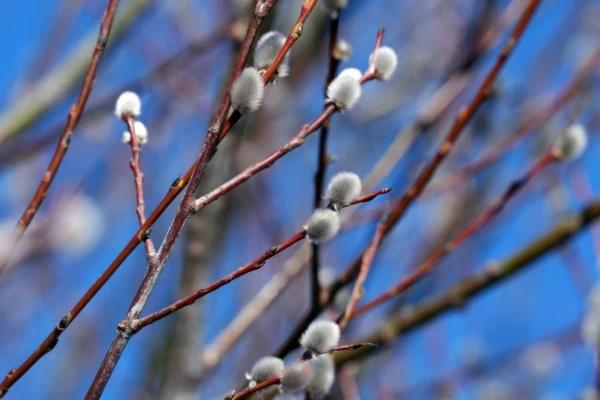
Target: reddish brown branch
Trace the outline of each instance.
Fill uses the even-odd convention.
[[[280,377],[276,376],[273,376],[259,383],[252,387],[247,387],[236,394],[230,396],[226,396],[223,400],[236,400],[244,398],[248,396],[261,390],[271,386],[278,385],[281,381]]]
[[[396,203],[390,213],[383,231],[383,238],[387,235],[401,218],[412,203],[423,191],[442,162],[450,152],[464,128],[481,105],[492,87],[499,73],[521,38],[535,11],[539,5],[540,0],[530,0],[522,14],[515,28],[471,102],[460,110],[453,125],[433,158],[425,167],[414,182]],[[334,283],[327,291],[323,291],[321,298],[320,307],[310,310],[300,322],[286,341],[275,354],[279,356],[285,355],[297,347],[298,338],[310,323],[319,313],[323,308],[331,302],[333,297],[338,290],[352,280],[360,269],[362,254]]]
[[[118,0],[109,0],[104,14],[95,48],[77,100],[71,107],[69,111],[66,125],[60,137],[57,147],[49,165],[34,195],[20,219],[14,232],[14,240],[13,251],[27,229],[46,196],[52,182],[68,149],[73,132],[79,121],[93,87],[97,70],[109,37],[118,6]],[[57,338],[51,338],[43,342],[41,346],[19,367],[11,371],[0,384],[0,397],[2,397],[14,383],[44,354],[52,349],[56,343]],[[53,331],[64,330],[70,319],[65,317]],[[0,275],[10,258],[10,253],[6,258],[0,261]],[[64,327],[60,325],[66,320]]]
[[[508,202],[513,197],[535,176],[553,162],[557,160],[554,151],[550,150],[543,156],[519,179],[511,183],[499,198],[498,198],[486,209],[470,224],[455,237],[446,243],[395,286],[357,309],[352,313],[351,318],[354,318],[367,312],[382,304],[401,293],[422,279],[427,275],[442,261],[445,256],[487,224],[492,218],[500,212]]]
[[[14,231],[11,251],[4,259],[0,259],[0,274],[2,273],[24,234],[47,195],[49,189],[68,150],[73,133],[80,119],[94,84],[96,73],[107,43],[118,6],[118,0],[109,0],[104,14],[95,48],[87,71],[85,75],[77,101],[70,108],[65,127],[60,136],[56,149],[39,185],[21,217]],[[0,386],[0,394],[8,389],[12,383],[6,380]]]
[[[249,263],[242,266],[232,273],[197,291],[156,312],[132,322],[131,326],[133,334],[155,322],[166,317],[182,308],[190,305],[206,295],[253,271],[257,270],[263,267],[266,261],[298,242],[305,238],[307,232],[303,229],[275,247],[271,247],[261,255]],[[359,204],[361,202],[369,201],[378,196],[389,192],[389,189],[383,189],[361,197],[354,201],[351,205]]]
[[[433,184],[427,194],[436,194],[452,188],[491,165],[509,151],[518,141],[522,139],[528,134],[534,131],[534,128],[546,122],[568,103],[568,101],[582,89],[589,76],[596,68],[600,62],[600,46],[587,60],[569,83],[554,97],[550,103],[539,108],[520,125],[515,131],[489,150],[476,160],[457,171],[438,183]]]
[[[126,117],[125,122],[130,134],[130,144],[132,151],[132,158],[130,162],[130,166],[133,173],[136,195],[136,212],[141,226],[145,223],[146,219],[145,210],[145,204],[143,188],[143,181],[144,175],[141,169],[140,152],[140,145],[137,138],[135,130],[134,121],[133,117]],[[146,253],[149,264],[153,262],[156,256],[156,251],[153,242],[148,234],[145,240]]]

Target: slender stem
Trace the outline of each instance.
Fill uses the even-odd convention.
[[[361,341],[375,344],[381,347],[364,347],[352,353],[340,353],[335,356],[336,364],[340,365],[372,354],[390,344],[394,338],[421,326],[448,311],[462,309],[469,300],[522,271],[535,261],[564,244],[600,217],[600,199],[595,199],[579,212],[560,221],[549,231],[504,261],[491,263],[482,270],[450,287],[447,291],[440,295],[423,301],[415,305],[410,313],[401,313],[397,316],[385,322],[375,334],[365,337]]]
[[[119,2],[118,0],[109,0],[104,14],[95,48],[77,100],[71,107],[69,111],[66,125],[59,139],[57,147],[49,165],[34,195],[20,219],[14,232],[13,252],[27,229],[46,196],[52,182],[68,149],[73,132],[79,121],[93,87],[97,70],[109,37]],[[4,396],[8,390],[36,361],[53,348],[57,340],[57,336],[48,339],[21,365],[6,376],[0,385],[0,397]],[[0,275],[10,258],[10,254],[6,258],[0,261]],[[53,331],[62,331],[68,324],[68,320],[63,328],[61,324],[65,319],[58,324]]]
[[[281,379],[277,376],[273,376],[259,383],[252,387],[247,387],[232,396],[228,396],[223,399],[225,400],[239,400],[268,387],[276,385],[280,383]]]
[[[96,73],[106,47],[118,6],[119,0],[109,0],[101,24],[99,33],[91,60],[84,78],[78,98],[74,104],[70,107],[66,124],[60,136],[57,146],[50,162],[33,196],[19,220],[13,232],[11,252],[0,260],[0,275],[3,272],[8,262],[45,198],[63,160],[68,150],[73,133],[80,119],[94,85]],[[3,389],[7,389],[13,383],[7,382],[8,386],[0,383],[0,394]]]
[[[492,164],[499,159],[511,149],[513,145],[523,138],[529,133],[533,132],[535,127],[540,125],[546,122],[568,103],[569,100],[583,88],[590,75],[596,68],[600,61],[600,46],[595,51],[588,59],[568,84],[564,86],[548,105],[541,107],[534,112],[511,134],[487,151],[473,162],[466,165],[446,178],[442,182],[432,184],[428,194],[436,194],[451,189],[475,174],[481,171]]]
[[[521,38],[535,11],[539,5],[540,0],[530,0],[517,23],[513,32],[505,44],[489,72],[470,103],[459,111],[455,121],[442,144],[433,158],[425,167],[414,182],[406,191],[401,198],[396,201],[384,228],[383,237],[387,235],[402,217],[412,203],[424,190],[438,168],[452,149],[464,128],[484,101],[492,87],[498,75]],[[319,307],[312,307],[306,315],[295,328],[292,333],[276,352],[279,357],[285,355],[297,347],[299,337],[314,317],[318,315],[323,308],[331,302],[336,292],[348,283],[355,277],[361,266],[362,254],[331,286],[328,290],[322,292]]]
[[[314,177],[314,184],[315,188],[314,195],[314,209],[321,207],[324,186],[324,181],[329,160],[329,156],[327,152],[327,144],[329,131],[330,121],[326,120],[321,127],[319,135],[319,141],[317,157],[317,170]],[[327,99],[327,88],[334,78],[340,61],[336,55],[336,49],[338,37],[340,10],[329,19],[329,66],[324,85],[324,98]],[[319,279],[319,271],[320,259],[319,246],[313,244],[311,247],[312,254],[311,261],[311,294],[312,304],[318,304],[321,290]]]
[[[442,261],[445,256],[482,228],[495,216],[500,213],[507,203],[535,176],[556,160],[555,153],[552,148],[544,154],[524,175],[517,180],[513,181],[503,193],[465,228],[452,239],[447,242],[397,284],[390,289],[355,310],[350,317],[354,318],[363,314],[373,309],[398,295],[425,277]]]
[[[130,167],[133,173],[136,195],[136,212],[141,226],[146,222],[145,208],[145,204],[143,188],[143,181],[144,175],[141,169],[140,152],[140,148],[135,131],[134,120],[132,117],[126,117],[125,122],[128,128],[130,135],[130,144],[132,151],[132,158],[130,162]],[[149,235],[146,238],[145,243],[147,258],[149,263],[153,263],[156,256],[156,251],[153,242]]]
[[[162,319],[179,310],[194,303],[199,299],[210,293],[251,272],[259,269],[264,266],[266,261],[288,248],[304,239],[307,232],[303,229],[275,247],[271,247],[258,257],[249,263],[243,265],[233,272],[205,287],[189,295],[158,311],[132,322],[131,326],[133,334],[147,326]],[[361,197],[350,204],[353,205],[369,201],[381,194],[389,193],[390,189],[386,188]]]
[[[379,223],[370,245],[363,254],[360,271],[348,302],[345,309],[338,319],[338,324],[343,332],[345,329],[356,306],[364,294],[364,286],[376,253],[381,243],[385,227],[386,216],[384,216]]]

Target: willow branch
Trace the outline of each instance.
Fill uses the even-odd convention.
[[[560,91],[552,100],[549,104],[542,106],[537,109],[512,133],[496,145],[491,148],[476,160],[463,167],[440,182],[433,184],[427,194],[436,194],[450,189],[458,185],[467,179],[491,165],[508,152],[511,148],[528,134],[534,132],[534,128],[546,122],[568,103],[584,86],[590,76],[600,63],[600,46],[586,61],[575,75]]]
[[[13,234],[11,251],[4,259],[0,259],[0,274],[3,272],[11,256],[47,195],[51,184],[69,147],[72,135],[80,119],[94,84],[96,73],[106,47],[118,6],[118,0],[109,0],[104,15],[94,50],[77,100],[70,108],[66,124],[58,142],[57,147],[47,168],[33,196],[19,220]]]
[[[385,227],[386,216],[384,216],[379,223],[370,245],[365,251],[362,258],[360,270],[350,297],[345,309],[338,319],[338,324],[342,331],[345,329],[358,303],[364,294],[364,286],[376,253],[381,243]]]
[[[341,365],[373,354],[384,346],[391,344],[394,339],[405,333],[421,326],[448,311],[463,308],[466,303],[478,295],[522,271],[527,267],[540,258],[564,244],[600,217],[600,199],[596,199],[580,211],[558,222],[551,230],[504,261],[490,263],[484,269],[468,278],[461,281],[451,287],[443,294],[423,301],[412,307],[410,313],[401,313],[384,324],[375,334],[368,336],[359,341],[374,343],[381,347],[364,347],[352,353],[342,353],[335,356],[336,364]]]
[[[49,188],[68,149],[73,132],[78,123],[94,84],[96,72],[105,49],[111,30],[118,6],[118,0],[109,0],[101,25],[95,48],[77,100],[71,107],[69,112],[66,126],[60,138],[55,152],[44,176],[34,195],[18,223],[14,233],[14,240],[13,251],[26,230],[47,194]],[[53,339],[42,344],[36,351],[38,356],[30,359],[6,376],[0,385],[0,398],[4,395],[8,390],[33,364],[40,357],[54,346],[57,342]],[[0,261],[0,275],[11,255]],[[60,329],[60,323],[54,330]]]
[[[317,170],[314,179],[314,184],[315,188],[314,195],[314,209],[321,207],[324,186],[324,180],[329,162],[329,156],[327,152],[327,144],[329,131],[330,121],[326,120],[320,128],[317,158]],[[324,85],[324,98],[327,99],[327,88],[335,77],[338,65],[340,61],[336,55],[336,49],[338,37],[339,21],[341,9],[333,16],[329,18],[329,55],[328,70]],[[318,304],[320,296],[319,269],[320,261],[319,246],[312,244],[311,273],[311,285],[312,303]]]
[[[130,146],[132,150],[132,158],[130,162],[130,167],[133,173],[136,196],[136,211],[140,225],[143,225],[146,220],[144,195],[143,186],[143,181],[144,175],[141,168],[140,153],[140,148],[135,131],[134,120],[132,117],[126,117],[125,122],[130,134]],[[145,243],[147,258],[149,263],[151,263],[155,260],[156,252],[153,242],[149,235],[146,238]]]
[[[306,236],[306,231],[302,229],[280,244],[270,248],[254,260],[240,267],[235,271],[207,286],[191,294],[156,312],[132,322],[131,326],[132,332],[136,333],[145,327],[160,320],[181,309],[194,303],[199,299],[216,290],[249,273],[262,268],[269,259],[280,253],[295,244],[303,240]],[[354,201],[349,205],[355,205],[360,203],[369,201],[382,194],[388,193],[391,189],[387,188],[362,196]]]
[[[446,255],[454,250],[461,244],[480,230],[495,216],[500,213],[508,202],[533,178],[541,172],[552,163],[557,160],[555,151],[552,149],[547,152],[520,178],[512,182],[502,194],[487,208],[456,236],[447,242],[397,284],[372,300],[357,309],[352,313],[351,318],[359,316],[373,309],[398,295],[418,282],[426,276],[444,259]]]
[[[230,90],[233,83],[243,68],[249,56],[251,46],[257,34],[259,26],[277,0],[268,0],[264,2],[257,2],[243,42],[225,92],[215,117],[210,125],[201,151],[191,170],[189,183],[164,240],[159,249],[156,261],[144,278],[134,301],[136,307],[132,307],[125,320],[119,325],[119,329],[86,395],[86,400],[98,399],[102,394],[107,383],[131,336],[131,321],[140,315],[162,271],[180,233],[191,215],[190,206],[207,164],[216,150],[220,131],[227,116],[230,104]]]
[[[527,7],[522,14],[516,26],[471,102],[460,110],[453,125],[433,159],[428,163],[402,197],[396,201],[384,228],[383,237],[387,235],[401,218],[412,203],[423,191],[442,162],[450,152],[464,128],[484,101],[492,87],[499,73],[512,53],[523,34],[541,0],[530,0]],[[297,347],[299,337],[306,328],[325,306],[331,302],[333,297],[338,290],[352,280],[360,268],[362,254],[340,277],[327,291],[323,291],[321,298],[320,307],[311,309],[296,327],[290,336],[276,352],[279,357],[285,355]]]

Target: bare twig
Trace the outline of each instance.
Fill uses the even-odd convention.
[[[326,120],[321,127],[319,135],[319,143],[317,157],[317,170],[314,179],[315,190],[314,195],[314,208],[318,208],[321,206],[324,187],[324,180],[329,162],[329,156],[327,152],[327,144],[329,131],[330,121]],[[341,10],[338,10],[329,20],[329,64],[324,86],[324,98],[327,99],[327,88],[334,78],[340,61],[336,55],[336,50]],[[311,285],[312,301],[315,305],[319,302],[320,294],[319,269],[320,261],[319,246],[312,244],[311,273]]]
[[[454,123],[442,144],[433,158],[425,167],[402,197],[396,201],[384,228],[383,237],[387,235],[404,214],[413,201],[421,194],[433,176],[439,166],[449,153],[466,125],[481,105],[494,83],[499,73],[519,41],[541,0],[530,0],[527,7],[522,14],[514,30],[469,105],[460,110]],[[338,290],[352,280],[360,268],[362,256],[360,256],[340,277],[327,291],[323,291],[321,298],[320,307],[311,309],[300,322],[289,337],[276,352],[279,357],[287,354],[296,347],[298,339],[307,326],[319,313],[322,308],[331,302],[333,297]]]
[[[377,333],[364,338],[360,341],[377,344],[381,347],[364,347],[354,352],[336,354],[335,358],[336,364],[340,365],[372,354],[386,345],[390,344],[394,338],[399,336],[428,322],[447,311],[462,308],[469,300],[491,287],[511,277],[524,269],[532,263],[565,243],[600,217],[600,199],[596,199],[583,209],[577,213],[560,221],[549,231],[505,261],[491,263],[481,271],[449,288],[446,292],[436,297],[422,301],[411,308],[410,312],[402,313],[383,324]]]
[[[132,333],[136,333],[143,328],[166,317],[182,308],[190,305],[199,299],[240,277],[263,267],[266,261],[293,245],[304,239],[306,235],[306,231],[302,229],[280,244],[270,248],[257,258],[249,263],[245,264],[232,273],[226,276],[180,300],[156,312],[132,322],[131,327]],[[376,192],[360,197],[349,205],[353,205],[372,200],[376,196],[387,193],[391,190],[383,189]]]
[[[386,216],[384,216],[379,223],[370,245],[364,252],[361,263],[360,271],[348,302],[345,309],[338,319],[338,324],[342,331],[345,329],[353,313],[356,306],[364,294],[364,286],[376,253],[381,243],[386,223]]]
[[[71,106],[65,128],[61,136],[55,153],[45,174],[32,199],[18,223],[14,233],[14,249],[23,235],[45,197],[55,175],[69,146],[72,134],[80,118],[88,98],[93,88],[96,72],[108,40],[118,6],[118,0],[109,0],[101,25],[95,48],[77,101]],[[7,375],[0,385],[0,398],[4,395],[12,385],[17,380],[44,354],[56,345],[56,340],[52,338],[43,343],[26,362]],[[70,319],[65,317],[53,330],[57,332],[64,330]],[[10,257],[10,255],[5,259],[0,261],[0,272],[1,274]]]
[[[596,68],[600,62],[600,46],[587,60],[569,83],[554,97],[550,103],[539,108],[522,123],[515,131],[489,150],[476,160],[447,177],[441,182],[432,184],[427,194],[436,194],[454,187],[475,174],[489,166],[508,152],[510,148],[529,133],[533,132],[535,127],[540,125],[552,117],[558,111],[567,104],[567,102],[581,90],[591,74]]]
[[[552,163],[557,160],[555,151],[552,149],[547,152],[520,178],[512,182],[504,192],[493,203],[474,219],[471,223],[452,239],[447,242],[423,262],[396,285],[362,306],[358,308],[350,315],[352,319],[367,312],[373,309],[401,293],[425,277],[442,261],[445,256],[470,237],[486,225],[494,216],[498,214],[513,197],[534,177]]]
[[[95,48],[84,79],[77,101],[71,106],[69,111],[66,125],[59,139],[56,149],[44,175],[32,198],[18,222],[13,234],[12,245],[12,250],[4,259],[0,259],[0,274],[3,272],[12,254],[45,198],[52,182],[69,147],[72,135],[80,119],[94,84],[96,73],[107,43],[115,17],[118,5],[118,0],[109,0],[101,25]]]
[[[141,169],[140,154],[140,148],[135,131],[134,120],[131,116],[125,118],[125,122],[130,134],[130,144],[132,151],[132,158],[130,162],[130,167],[133,173],[136,193],[136,212],[141,226],[146,222],[145,208],[145,204],[143,188],[143,181],[144,175]],[[146,237],[145,244],[147,257],[149,264],[153,262],[156,256],[156,251],[153,242],[149,235]]]

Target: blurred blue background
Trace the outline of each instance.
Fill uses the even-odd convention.
[[[49,195],[9,267],[0,280],[0,371],[7,371],[23,361],[119,252],[138,227],[129,161],[131,150],[120,142],[124,126],[113,114],[114,101],[121,90],[134,88],[144,101],[141,119],[149,128],[149,141],[142,154],[147,209],[152,211],[174,179],[185,172],[197,155],[237,49],[236,42],[246,14],[243,1],[187,0],[164,2],[126,0],[119,7],[133,16],[105,53],[87,108]],[[597,278],[600,231],[589,228],[559,250],[542,258],[521,274],[473,299],[460,311],[452,311],[401,337],[360,365],[342,370],[346,398],[381,399],[575,399],[593,380],[593,352],[580,338],[580,322],[588,310],[587,294]],[[352,46],[352,54],[340,66],[365,69],[378,27],[386,27],[384,43],[398,51],[399,67],[391,81],[367,83],[357,108],[332,118],[329,151],[337,157],[327,176],[348,169],[365,177],[394,141],[404,135],[405,153],[376,187],[392,186],[392,193],[360,207],[358,214],[368,216],[402,194],[441,141],[460,106],[470,100],[527,1],[431,0],[351,0],[341,14],[340,37]],[[588,80],[570,102],[489,167],[443,193],[425,193],[384,242],[367,282],[366,301],[391,285],[471,219],[520,175],[562,130],[586,94],[590,94],[578,119],[590,133],[589,147],[580,159],[544,170],[490,225],[447,257],[435,272],[411,290],[406,298],[410,304],[437,293],[495,260],[503,260],[593,198],[600,188],[598,128],[600,121],[599,93],[589,91],[599,76],[594,67]],[[545,0],[499,79],[493,96],[483,105],[434,179],[434,185],[512,133],[526,118],[556,96],[600,45],[600,4],[594,0]],[[295,233],[311,213],[317,142],[316,134],[288,156],[202,212],[212,215],[202,222],[205,264],[187,267],[203,271],[198,279],[209,283]],[[88,38],[95,38],[106,1],[26,0],[2,4],[0,45],[5,56],[0,64],[0,122],[44,78],[75,64],[63,62]],[[275,150],[321,112],[327,61],[327,13],[317,6],[291,56],[291,77],[269,87],[261,111],[244,117],[219,150],[204,193]],[[141,245],[62,337],[58,345],[10,390],[8,399],[80,398],[84,395],[145,272],[145,254]],[[8,138],[0,123],[0,236],[6,240],[47,165],[71,103],[76,99],[80,80],[54,76],[42,92],[65,86],[55,101]],[[219,366],[193,382],[198,398],[217,398],[237,386],[256,358],[274,352],[309,306],[309,278],[304,270],[226,355]],[[106,389],[105,398],[177,398],[164,390],[176,317],[172,316],[134,336]],[[263,269],[238,280],[192,306],[198,309],[196,325],[185,337],[194,339],[200,365],[203,342],[210,344],[290,256],[294,248],[271,260]],[[332,275],[343,270],[371,240],[377,216],[350,228],[323,248],[323,261]],[[181,238],[146,308],[149,313],[177,299],[183,291],[182,270],[194,243],[186,237]],[[416,135],[407,131],[448,77],[464,79],[465,84],[439,116]],[[379,327],[401,304],[392,302],[350,324],[343,341],[351,343]],[[280,0],[264,27],[288,33],[300,9],[300,0]],[[192,43],[205,42],[209,43],[183,62],[148,77],[155,67]],[[467,63],[469,52],[489,28],[500,25],[491,47]],[[546,370],[531,360],[531,347],[559,350]],[[175,211],[173,205],[153,228],[152,237],[158,246]],[[195,365],[178,366],[190,372]],[[356,394],[346,393],[355,384]]]

